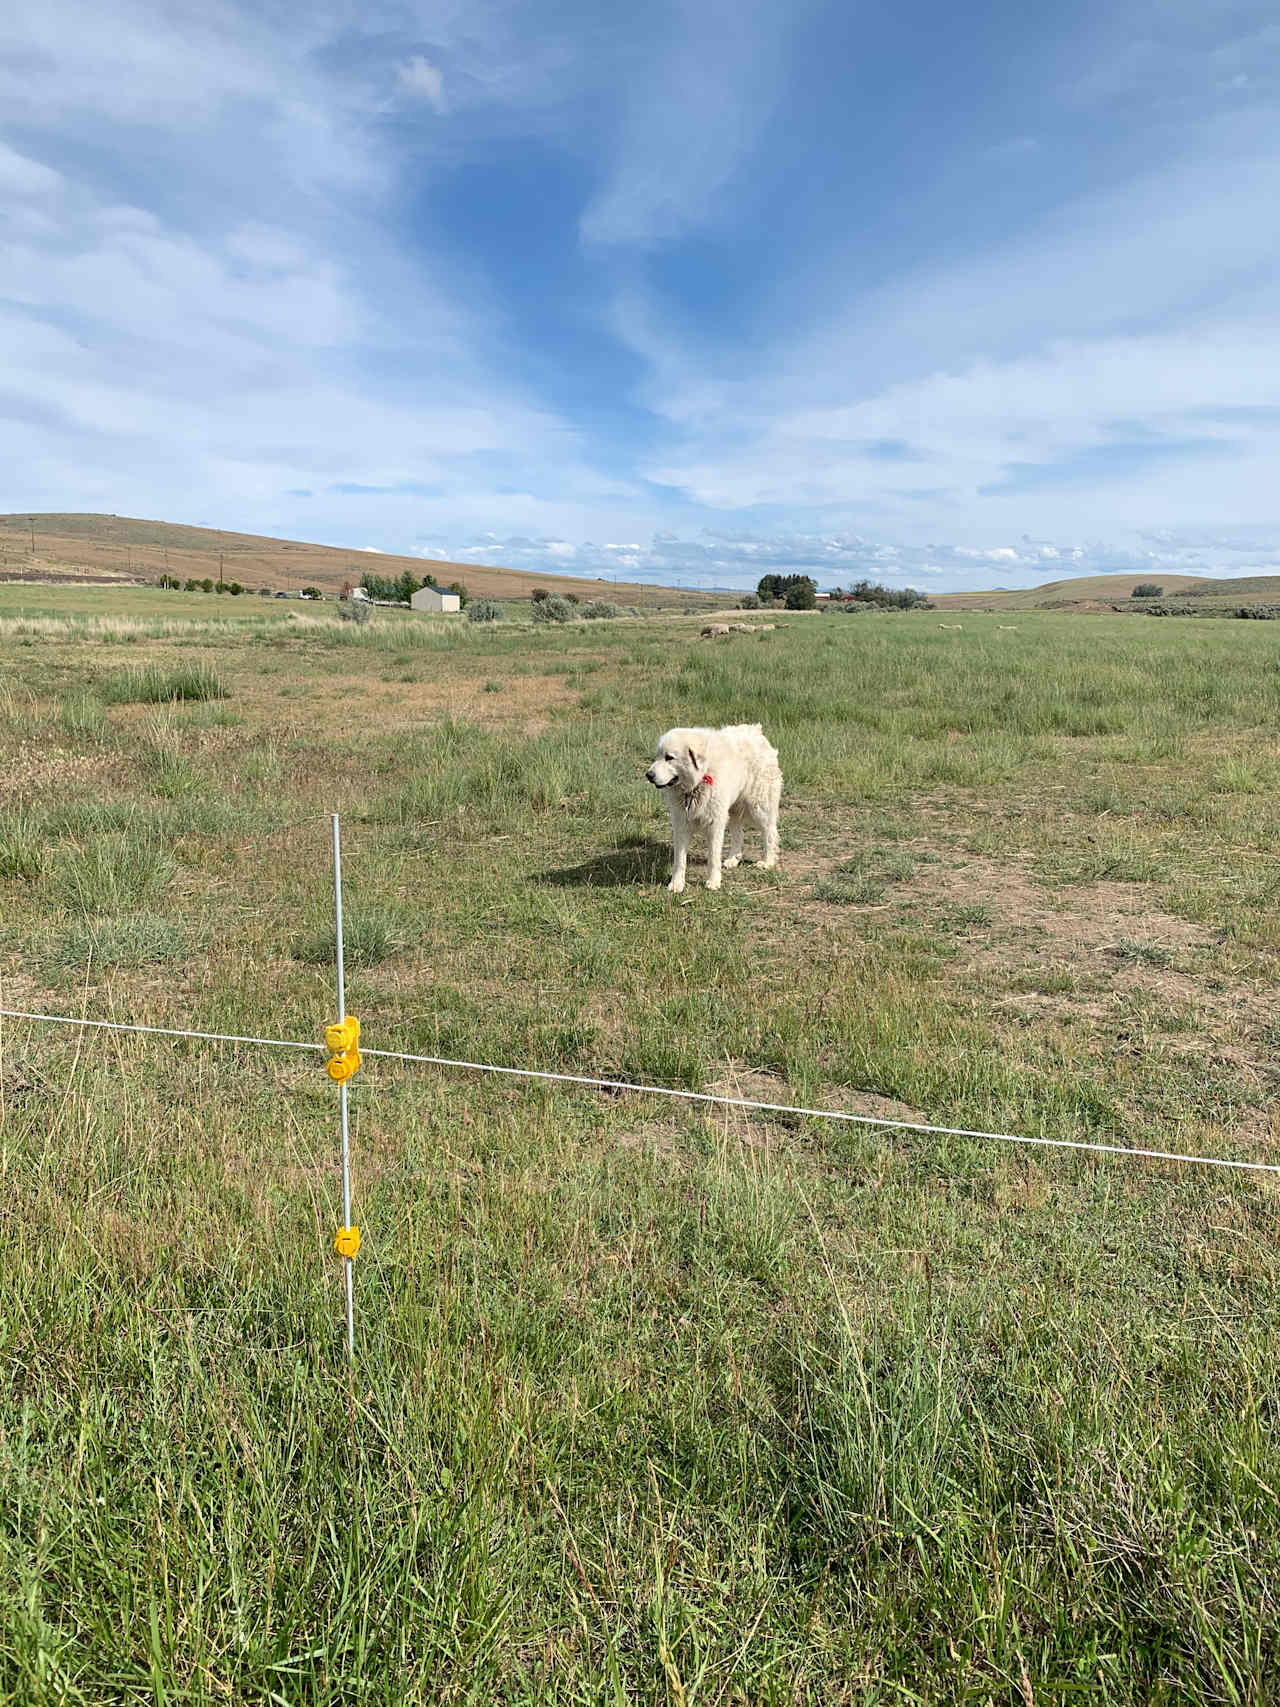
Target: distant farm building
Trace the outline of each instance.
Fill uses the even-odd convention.
[[[418,611],[441,612],[459,612],[461,607],[459,595],[428,584],[413,594],[410,602],[413,609]]]

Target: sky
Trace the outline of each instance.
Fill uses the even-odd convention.
[[[656,0],[637,8],[577,0],[223,4],[217,0],[19,0],[0,31],[0,511],[108,511],[376,550],[688,586],[750,587],[765,571],[807,571],[825,588],[864,577],[945,592],[1120,570],[1237,574],[1280,572],[1280,19],[1271,0],[1113,0],[1048,7],[1007,0]]]

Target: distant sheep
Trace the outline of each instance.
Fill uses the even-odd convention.
[[[702,628],[700,636],[710,638],[721,638],[733,633],[741,633],[745,634],[771,632],[776,628],[775,624],[749,624],[734,622],[726,624],[711,624]]]

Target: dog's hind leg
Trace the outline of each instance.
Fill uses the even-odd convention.
[[[738,866],[741,860],[743,850],[745,825],[741,817],[731,817],[728,830],[729,848],[729,857],[723,861],[723,869],[728,870]]]
[[[764,857],[761,869],[774,869],[778,863],[779,849],[778,814],[780,795],[780,787],[771,793],[762,827],[764,844]]]

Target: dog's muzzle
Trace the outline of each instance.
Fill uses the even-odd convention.
[[[664,789],[672,786],[676,779],[674,775],[665,782],[658,782],[652,768],[645,773],[645,777],[656,789]]]

